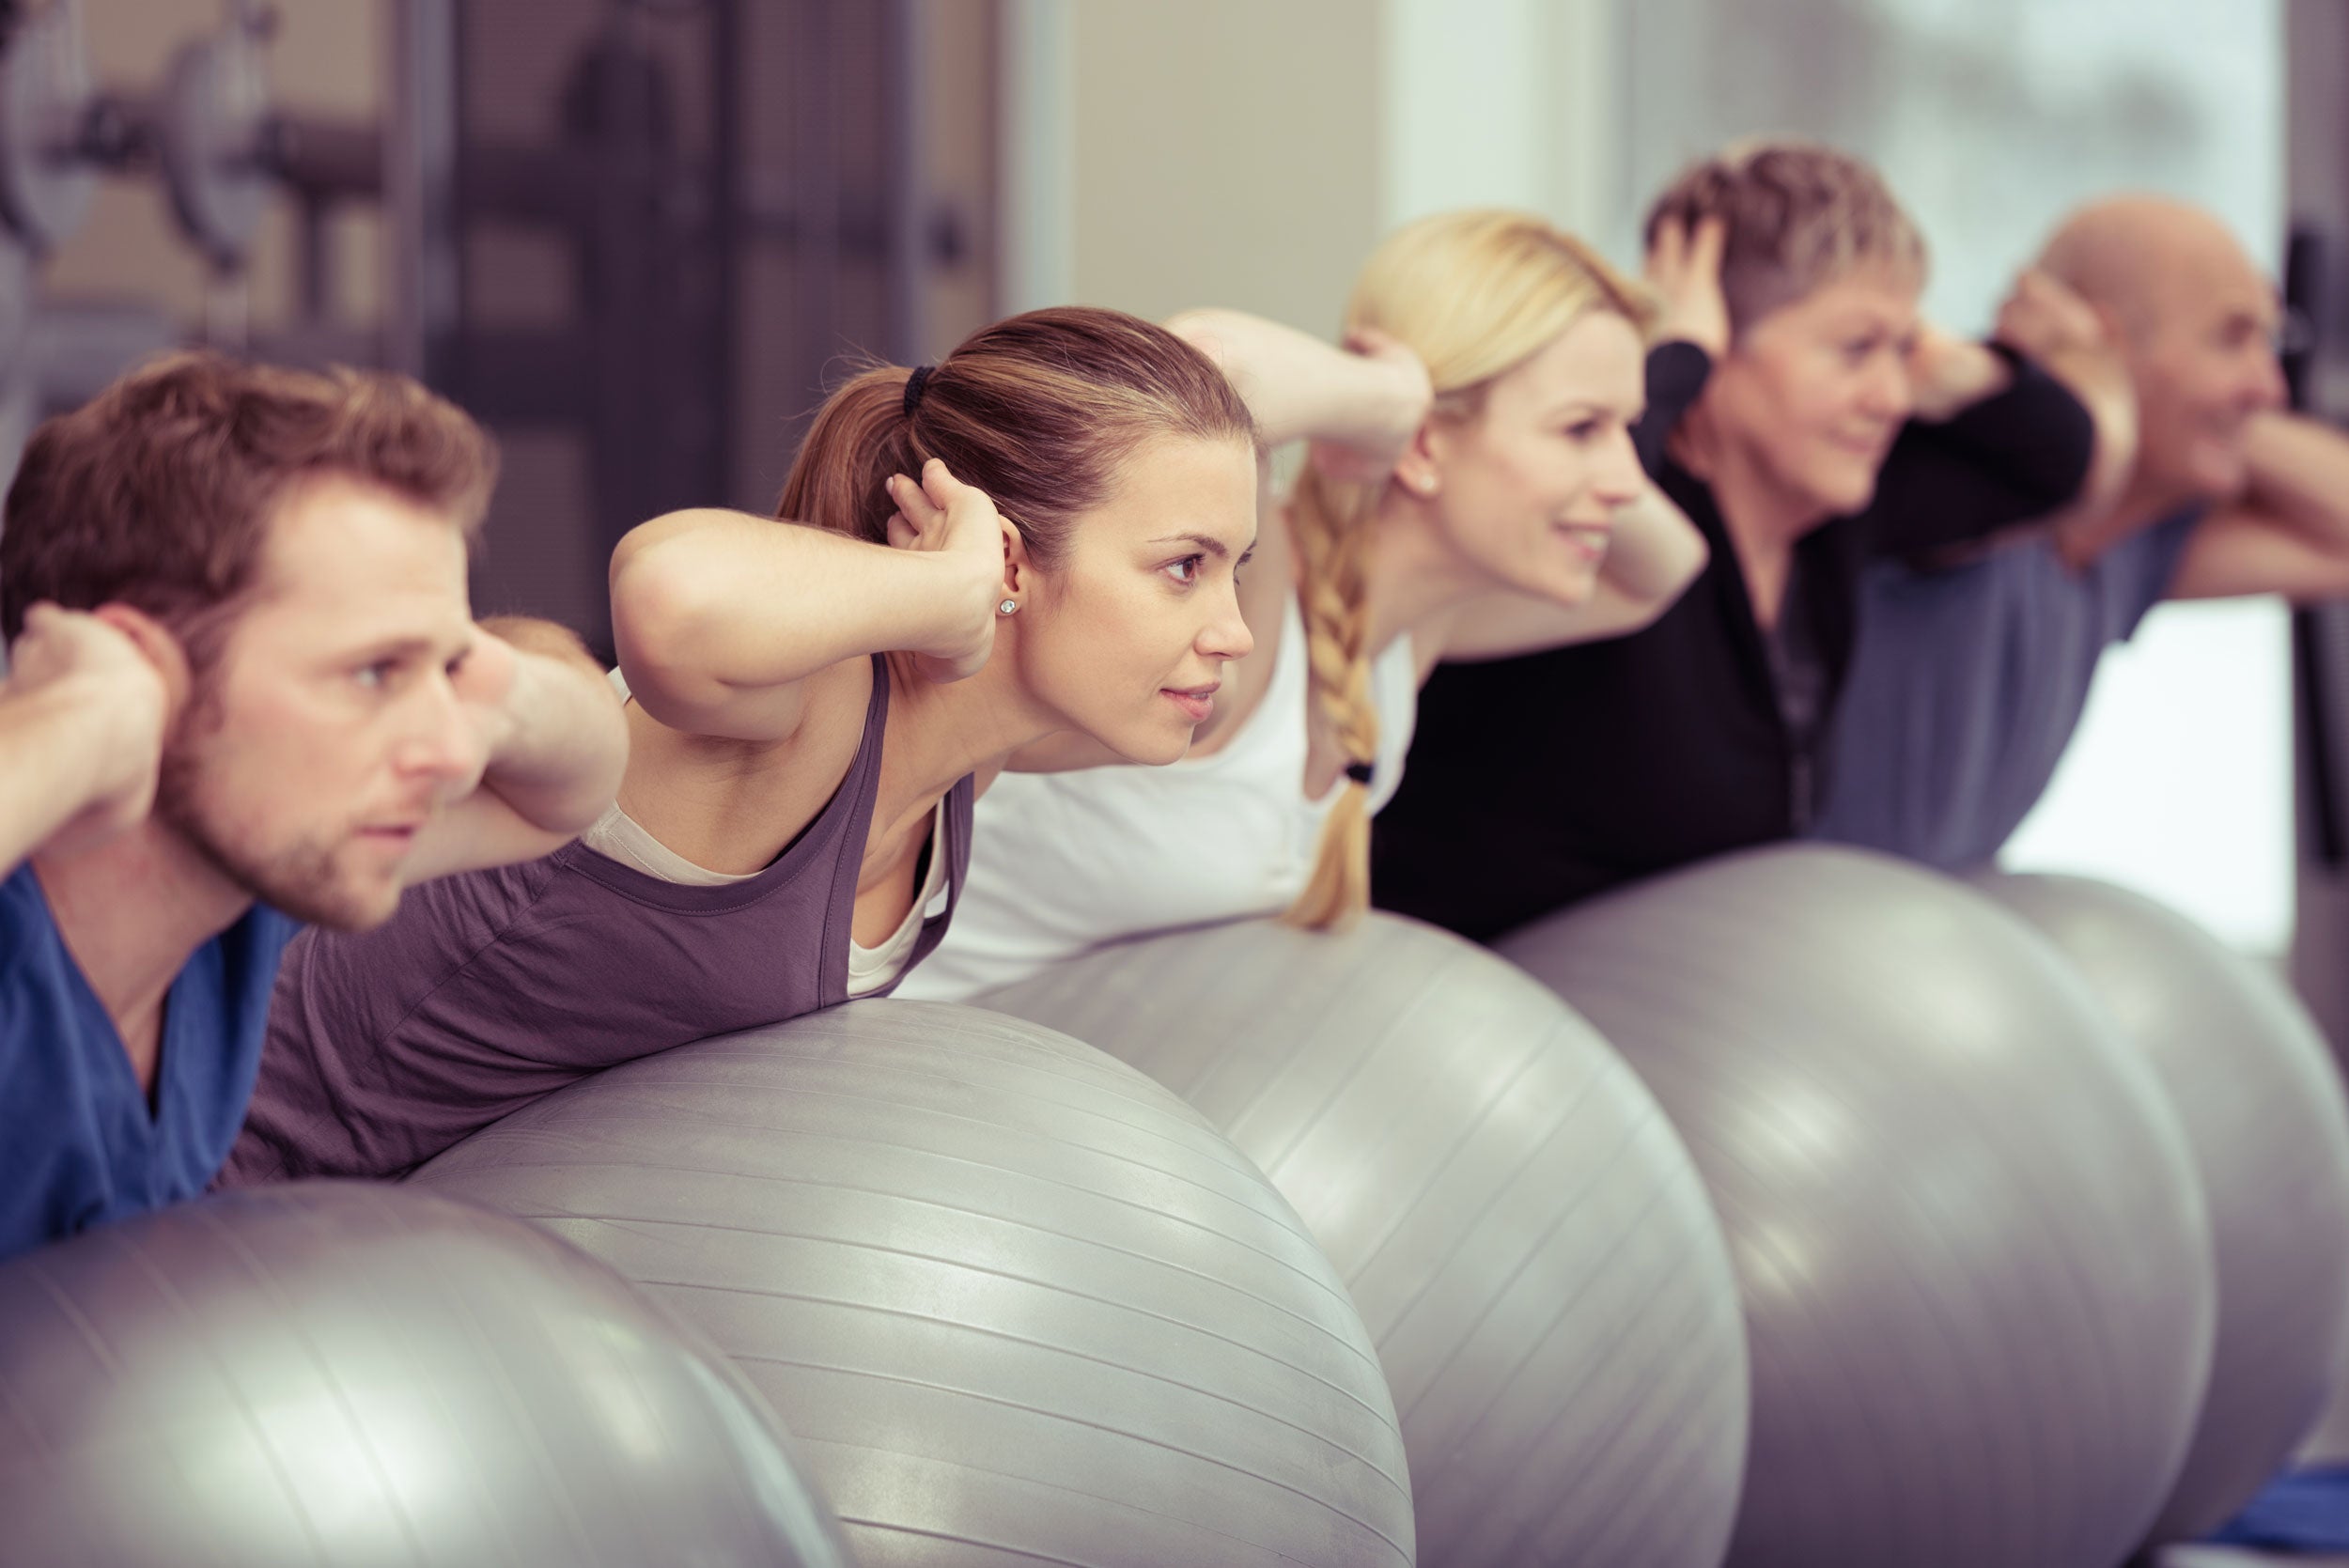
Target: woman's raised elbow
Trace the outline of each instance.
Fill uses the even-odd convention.
[[[677,528],[666,527],[677,514],[632,529],[616,546],[610,565],[609,582],[614,638],[626,664],[664,668],[691,662],[691,649],[698,634],[710,621],[714,608],[714,574],[698,568]]]

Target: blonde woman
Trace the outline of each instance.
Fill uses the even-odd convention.
[[[1312,455],[1286,498],[1262,495],[1263,526],[1239,595],[1256,651],[1234,664],[1186,759],[1165,769],[1104,767],[1099,749],[1058,739],[1020,754],[979,807],[982,829],[954,932],[899,994],[938,999],[968,998],[1109,940],[1179,926],[1277,913],[1312,928],[1343,924],[1368,906],[1368,818],[1398,784],[1419,687],[1439,660],[1489,658],[1632,631],[1657,617],[1703,565],[1705,548],[1690,524],[1645,481],[1628,432],[1643,409],[1643,353],[1655,306],[1579,241],[1528,214],[1484,210],[1432,216],[1390,236],[1363,268],[1346,315],[1348,351],[1236,311],[1197,310],[1169,324],[1217,360],[1248,404],[1268,448],[1305,442]]]

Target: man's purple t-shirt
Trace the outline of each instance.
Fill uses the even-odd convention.
[[[391,1176],[404,1172],[506,1114],[593,1072],[700,1038],[795,1017],[845,1001],[856,884],[878,786],[888,691],[887,667],[878,658],[863,740],[832,799],[784,854],[754,877],[712,888],[664,882],[574,843],[537,861],[439,879],[409,891],[388,924],[360,935],[308,931],[288,949],[277,986],[251,1112],[222,1179],[229,1187],[316,1175]],[[947,910],[925,921],[912,963],[941,940],[967,870],[973,781],[955,784],[946,811]]]
[[[2132,637],[2148,613],[2170,594],[2181,557],[2204,511],[2196,505],[2167,517],[2076,569],[2046,536],[2015,542],[1970,563],[1936,570],[1878,562],[1863,579],[1857,641],[1837,722],[1830,790],[1815,836],[1913,859],[1949,871],[1989,863],[2046,792],[2083,713],[2105,650]]]

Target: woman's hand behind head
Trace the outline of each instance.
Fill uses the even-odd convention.
[[[1659,224],[1645,260],[1644,278],[1661,299],[1665,315],[1653,334],[1657,342],[1678,340],[1694,343],[1718,361],[1728,349],[1733,331],[1720,277],[1727,232],[1726,219],[1717,213],[1687,224],[1670,220]]]
[[[927,461],[919,483],[899,474],[887,480],[889,495],[897,509],[888,520],[888,538],[892,548],[932,554],[953,583],[945,600],[949,612],[938,621],[934,635],[913,649],[921,675],[941,683],[968,678],[984,667],[993,648],[995,624],[1003,603],[1019,603],[1007,568],[1015,535],[985,493],[956,479],[941,460]]]
[[[1353,418],[1343,431],[1311,441],[1311,458],[1327,477],[1341,482],[1381,486],[1392,473],[1432,411],[1434,393],[1429,372],[1416,352],[1400,339],[1375,327],[1361,326],[1347,333],[1344,348],[1361,363]]]

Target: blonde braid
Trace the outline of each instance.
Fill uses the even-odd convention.
[[[1371,487],[1330,481],[1310,463],[1300,475],[1288,505],[1288,521],[1300,567],[1300,606],[1311,695],[1317,713],[1330,722],[1349,765],[1372,766],[1377,754],[1378,719],[1371,699],[1366,563]],[[1353,777],[1340,778],[1340,794],[1325,820],[1314,868],[1303,891],[1283,918],[1291,924],[1311,930],[1346,925],[1368,908],[1370,888],[1368,786]]]

